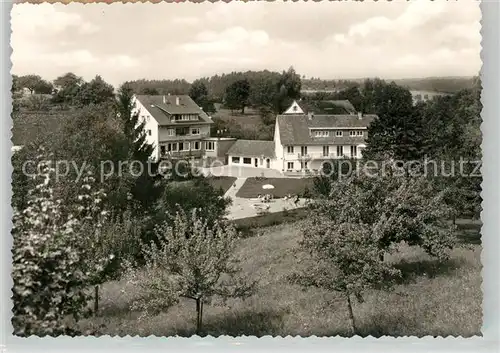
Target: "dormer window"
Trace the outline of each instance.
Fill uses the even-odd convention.
[[[328,137],[329,135],[329,131],[323,130],[318,130],[314,131],[314,136],[317,137]]]

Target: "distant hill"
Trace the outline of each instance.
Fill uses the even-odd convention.
[[[405,87],[412,91],[420,91],[446,93],[454,93],[463,89],[472,88],[477,77],[469,77],[433,77],[423,78],[393,79],[383,79],[386,81],[393,81],[397,84]],[[338,80],[325,80],[317,78],[312,79],[302,79],[302,91],[308,93],[320,91],[325,92],[336,92],[355,86],[362,84],[367,78],[358,79]]]
[[[472,88],[475,81],[475,77],[428,77],[430,78],[412,79],[404,79],[394,80],[397,84],[408,88],[415,91],[425,91],[445,93],[454,93],[459,91],[463,89]]]

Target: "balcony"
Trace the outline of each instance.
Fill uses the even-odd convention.
[[[309,159],[312,157],[308,154],[306,154],[298,153],[297,156],[298,159]]]

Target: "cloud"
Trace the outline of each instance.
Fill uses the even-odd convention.
[[[217,54],[222,52],[226,53],[230,52],[234,52],[242,50],[245,52],[255,50],[256,47],[266,46],[270,40],[268,34],[262,30],[247,30],[241,27],[231,27],[220,32],[210,31],[203,31],[197,34],[196,41],[186,43],[180,46],[185,51],[191,53],[203,53],[208,54],[212,53]]]
[[[115,85],[133,79],[184,78],[188,80],[227,72],[265,69],[281,71],[293,65],[298,73],[310,76],[329,78],[349,78],[375,76],[390,78],[438,75],[474,75],[480,68],[480,12],[478,2],[456,2],[418,0],[414,1],[372,2],[232,2],[167,4],[74,4],[14,5],[12,15],[13,72],[18,74],[37,73],[50,80],[65,72],[72,71],[88,80],[98,73]]]
[[[51,4],[40,4],[34,6],[30,4],[17,4],[13,6],[11,23],[13,28],[16,28],[16,36],[30,37],[34,36],[38,37],[42,34],[46,36],[53,36],[72,28],[81,34],[94,33],[99,30],[99,26],[93,23],[84,20],[79,14],[74,12],[70,13],[56,10],[58,9]]]
[[[199,18],[195,17],[177,17],[172,20],[172,22],[173,24],[178,25],[187,25],[192,26],[196,25],[200,22]]]

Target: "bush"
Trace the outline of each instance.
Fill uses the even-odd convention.
[[[24,336],[35,335],[42,336],[46,335],[75,334],[76,332],[68,328],[68,317],[78,320],[89,313],[87,303],[90,298],[88,290],[90,284],[95,282],[109,262],[111,257],[99,257],[93,250],[94,229],[99,229],[100,222],[91,216],[92,209],[76,200],[77,208],[65,215],[60,201],[55,199],[52,192],[51,175],[53,171],[46,164],[41,163],[41,172],[38,177],[36,187],[29,192],[26,209],[21,212],[14,210],[13,223],[13,263],[12,276],[14,284],[12,289],[14,334]]]

